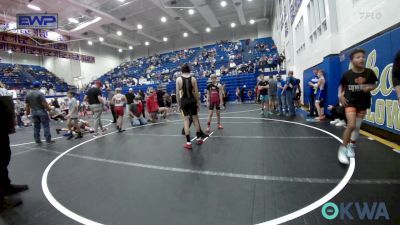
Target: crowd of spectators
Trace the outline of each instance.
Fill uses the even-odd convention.
[[[277,48],[272,41],[253,41],[249,40],[234,42],[225,40],[216,42],[216,44],[198,48],[188,49],[145,57],[139,58],[129,62],[125,62],[107,73],[100,78],[104,83],[112,83],[113,87],[130,87],[138,85],[167,83],[176,80],[180,75],[180,66],[185,63],[189,64],[195,77],[209,77],[212,73],[221,76],[238,75],[251,73],[283,70],[285,57],[283,54],[278,54]]]
[[[24,97],[27,89],[30,89],[33,82],[37,81],[41,83],[41,91],[48,95],[53,95],[57,92],[64,92],[68,91],[71,87],[64,80],[57,77],[56,75],[44,68],[39,66],[0,63],[0,80],[5,86],[9,90],[16,90],[18,95],[20,93],[22,97]]]

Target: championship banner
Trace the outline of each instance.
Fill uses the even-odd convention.
[[[18,36],[18,43],[21,44],[29,45],[33,46],[37,44],[30,38],[25,36]]]
[[[78,60],[87,63],[95,63],[95,57],[82,55],[76,53],[68,52],[68,45],[63,43],[53,43],[60,41],[66,41],[70,40],[70,37],[59,34],[53,31],[40,29],[16,29],[17,25],[14,23],[6,23],[0,19],[0,31],[6,31],[4,32],[0,32],[0,50],[6,51],[10,50],[13,52],[40,55]],[[30,22],[43,23],[49,18],[36,17],[32,17]],[[26,17],[20,17],[24,20],[30,20]],[[53,14],[43,14],[48,16]],[[26,21],[22,23],[27,23]]]
[[[294,20],[301,5],[302,1],[303,0],[294,0],[291,2],[290,9],[290,16],[291,24],[293,24]]]
[[[5,43],[0,42],[0,50],[4,51],[8,51],[11,50],[12,52],[29,54],[40,55],[46,56],[63,58],[76,60],[81,61],[87,63],[95,63],[95,57],[91,56],[80,55],[75,53],[70,52],[60,51],[52,49],[48,49],[39,47],[34,47],[22,45],[17,44]]]

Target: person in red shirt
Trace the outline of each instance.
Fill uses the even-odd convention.
[[[155,92],[154,89],[149,96],[147,100],[146,105],[148,112],[150,115],[150,122],[154,123],[155,122],[157,121],[158,117],[158,113],[162,113],[164,118],[165,119],[166,119],[167,111],[168,109],[165,107],[159,107],[156,90]]]
[[[141,101],[141,97],[140,96],[136,96],[130,106],[129,110],[129,114],[132,119],[131,124],[133,126],[143,125],[147,124],[147,120],[142,116],[144,109],[144,107]]]

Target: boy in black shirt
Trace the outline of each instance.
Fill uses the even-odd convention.
[[[339,161],[344,164],[349,164],[349,158],[354,158],[355,154],[354,150],[356,141],[359,135],[359,131],[363,120],[366,114],[366,110],[370,108],[371,104],[371,96],[370,92],[376,88],[378,80],[374,72],[370,69],[365,67],[365,51],[362,49],[356,49],[350,53],[351,62],[353,66],[350,70],[344,73],[340,83],[338,96],[340,102],[345,108],[345,112],[347,120],[347,127],[344,132],[343,137],[343,144],[339,147],[338,157]]]
[[[269,100],[268,93],[269,83],[265,78],[263,74],[260,75],[260,80],[258,84],[258,89],[260,94],[261,104],[261,110],[260,115],[261,115],[265,116],[266,114],[269,110]]]
[[[106,129],[102,124],[101,117],[103,110],[104,105],[104,101],[102,97],[102,93],[100,89],[101,85],[101,81],[96,81],[94,85],[88,91],[85,97],[85,101],[90,105],[90,110],[93,112],[94,122],[95,137],[98,137],[100,134],[98,131],[99,127],[101,130],[101,134],[104,134],[106,130]]]

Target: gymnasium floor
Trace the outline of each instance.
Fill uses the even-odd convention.
[[[289,214],[298,210],[301,216],[283,224],[304,225],[329,224],[400,224],[400,155],[388,147],[364,136],[360,137],[356,159],[350,167],[341,166],[337,160],[337,150],[339,143],[336,138],[341,136],[342,130],[325,123],[308,123],[301,116],[286,123],[287,118],[274,116],[262,119],[256,105],[247,104],[243,105],[229,105],[223,116],[224,130],[215,130],[202,146],[193,145],[193,150],[189,152],[183,149],[184,137],[180,134],[182,126],[181,118],[176,115],[169,117],[169,122],[131,129],[127,124],[125,133],[115,133],[112,124],[107,135],[96,139],[90,134],[79,141],[60,138],[52,145],[37,145],[32,143],[32,128],[21,129],[11,137],[13,155],[10,167],[10,173],[13,183],[28,183],[31,189],[19,195],[25,202],[22,206],[4,212],[0,218],[0,224],[61,225],[97,222],[104,224],[186,224],[218,225],[253,224],[267,222],[280,217],[288,219]],[[391,221],[331,220],[322,218],[320,206],[329,200],[336,203],[345,202],[385,202]],[[103,123],[110,124],[110,115],[105,115]],[[201,118],[206,118],[206,111],[203,107]],[[205,129],[206,120],[202,119],[201,123]],[[52,132],[59,125],[52,125]],[[307,212],[313,205],[315,210]]]

